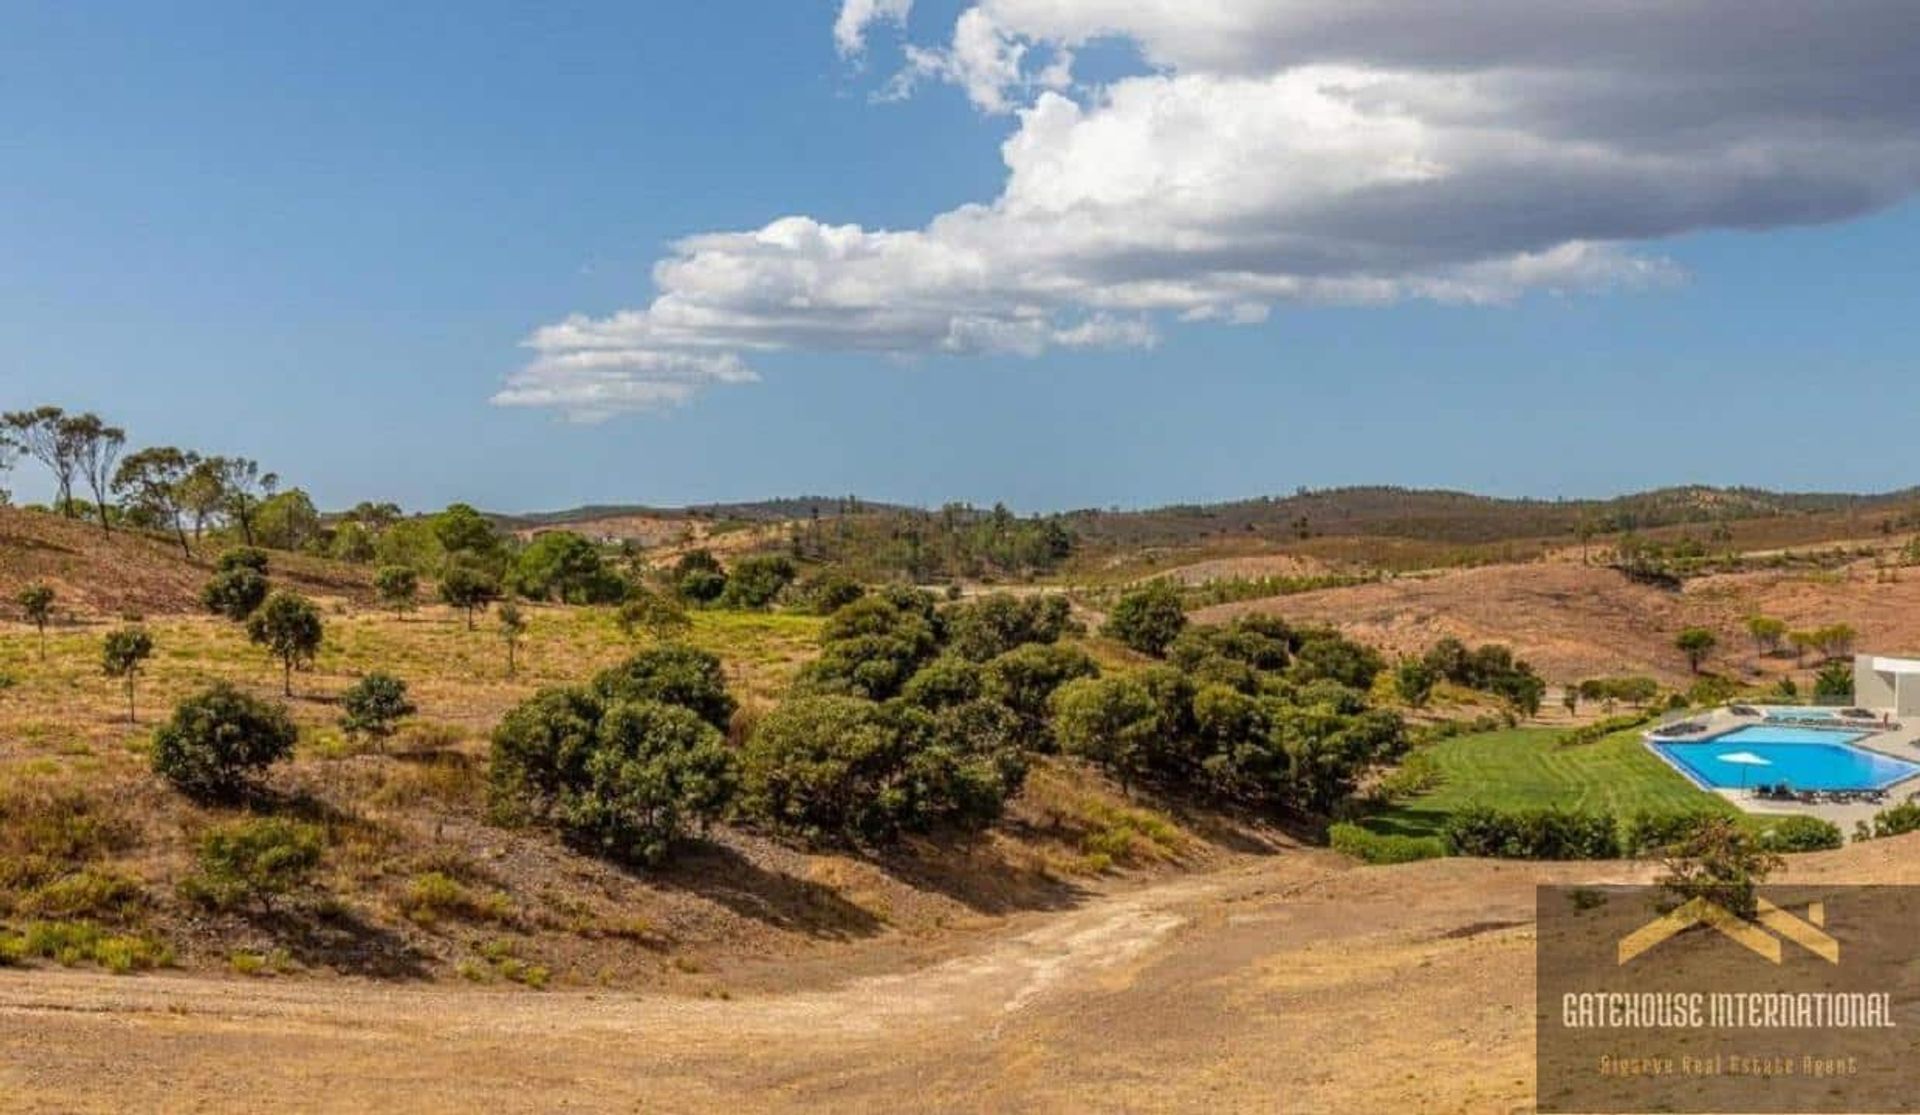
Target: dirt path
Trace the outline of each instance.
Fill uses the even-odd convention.
[[[38,971],[0,974],[0,1110],[550,1111],[554,1110],[785,1111],[1518,1111],[1530,1106],[1533,884],[1543,881],[1628,881],[1646,872],[1631,865],[1532,865],[1450,860],[1358,871],[1323,853],[1289,854],[1090,902],[1069,912],[1022,916],[946,962],[818,990],[724,1001],[567,992],[539,993],[314,981],[259,982]],[[1862,850],[1804,858],[1794,871],[1883,882],[1915,875],[1912,841],[1877,841]]]

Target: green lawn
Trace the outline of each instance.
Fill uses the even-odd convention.
[[[1615,734],[1593,744],[1557,747],[1558,730],[1516,729],[1447,739],[1427,749],[1442,774],[1437,788],[1368,818],[1361,823],[1376,833],[1421,836],[1438,834],[1450,813],[1477,803],[1507,809],[1552,806],[1611,810],[1619,816],[1640,809],[1715,809],[1737,816],[1739,811],[1716,795],[1702,792],[1645,748],[1636,730]]]

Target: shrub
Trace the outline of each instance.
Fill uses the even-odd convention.
[[[1875,813],[1871,823],[1871,836],[1877,838],[1899,835],[1920,830],[1920,802],[1909,801]]]
[[[1099,668],[1083,650],[1065,645],[1028,644],[998,656],[984,665],[984,695],[1007,706],[1021,721],[1023,747],[1039,750],[1052,749],[1053,743],[1048,724],[1049,700],[1056,689],[1071,680],[1096,676]]]
[[[950,651],[972,662],[984,662],[1024,644],[1035,643],[1050,644],[1059,640],[1069,624],[1070,608],[1066,598],[1058,595],[1016,597],[1008,593],[993,593],[969,602],[952,606],[942,612]]]
[[[615,623],[630,641],[643,631],[657,641],[666,641],[691,629],[691,620],[677,598],[634,585],[615,613]]]
[[[153,653],[154,643],[150,634],[140,626],[132,625],[108,633],[102,644],[102,668],[105,675],[123,680],[127,699],[129,723],[135,720],[135,689],[137,677],[142,665]]]
[[[826,616],[866,595],[866,588],[846,572],[831,567],[804,578],[796,585],[794,594],[797,605],[812,614]]]
[[[721,606],[746,610],[761,610],[767,608],[794,579],[797,570],[791,560],[780,555],[759,555],[739,559],[728,572],[724,589],[718,601]]]
[[[708,652],[682,644],[664,644],[644,649],[621,664],[599,673],[593,681],[593,689],[604,700],[656,701],[687,708],[720,731],[726,731],[737,704],[727,689],[724,669],[719,659]]]
[[[888,593],[863,598],[833,613],[821,631],[822,655],[801,670],[796,687],[801,694],[862,696],[882,701],[898,694],[909,678],[937,651],[938,637],[929,613],[923,614],[909,601],[904,609]]]
[[[343,694],[341,728],[351,736],[364,735],[383,747],[386,739],[392,735],[399,720],[414,713],[417,709],[408,698],[408,688],[405,682],[386,673],[376,672],[364,676]]]
[[[935,659],[923,667],[910,678],[902,689],[901,696],[910,704],[932,711],[979,699],[984,691],[984,672],[981,667],[962,657],[947,655]]]
[[[1608,813],[1548,808],[1503,811],[1483,806],[1473,806],[1456,813],[1447,820],[1443,835],[1450,852],[1456,855],[1535,860],[1578,860],[1614,858],[1619,852],[1615,818]]]
[[[504,894],[478,896],[457,880],[441,872],[430,871],[412,878],[397,904],[403,916],[418,925],[431,926],[446,917],[467,921],[505,923],[513,920],[512,906]]]
[[[248,903],[257,904],[264,912],[271,912],[275,901],[307,886],[321,862],[324,844],[324,832],[317,826],[276,818],[259,818],[233,822],[213,828],[199,842],[195,873],[181,884],[185,895],[214,909],[232,909]]]
[[[218,557],[216,564],[216,573],[226,573],[243,570],[252,572],[264,577],[269,573],[270,557],[266,551],[255,547],[244,546],[227,549]]]
[[[1375,679],[1384,668],[1384,662],[1378,652],[1369,647],[1346,638],[1335,631],[1328,629],[1309,632],[1302,635],[1288,670],[1289,678],[1299,683],[1328,680],[1361,692],[1369,691]]]
[[[1653,719],[1654,713],[1647,713],[1606,718],[1565,732],[1556,737],[1556,746],[1568,747],[1594,743],[1612,735],[1644,726]]]
[[[221,681],[180,703],[168,722],[156,730],[152,755],[153,769],[179,790],[193,797],[210,800],[233,800],[249,790],[256,774],[291,754],[298,732],[283,708],[262,702]]]
[[[1397,696],[1411,708],[1422,708],[1427,702],[1438,678],[1437,672],[1420,659],[1407,659],[1400,663],[1395,672],[1395,688]]]
[[[269,582],[265,576],[251,568],[241,567],[216,573],[203,588],[201,600],[206,610],[236,622],[244,622],[265,599],[269,589]]]
[[[419,579],[418,574],[412,567],[404,565],[388,565],[377,569],[374,578],[374,586],[381,605],[392,609],[397,616],[414,608],[418,592]]]
[[[568,531],[551,531],[538,537],[515,556],[506,579],[506,589],[531,600],[555,600],[576,605],[607,604],[621,600],[627,586],[620,576],[606,566],[597,548],[584,537]]]
[[[1115,776],[1125,788],[1150,772],[1154,743],[1163,731],[1159,705],[1147,687],[1131,675],[1105,678],[1081,678],[1067,682],[1052,694],[1053,732],[1062,751],[1094,761]]]
[[[733,756],[720,732],[689,709],[655,701],[621,701],[606,708],[578,783],[562,787],[558,813],[563,828],[574,842],[604,855],[651,864],[663,861],[673,843],[683,836],[690,822],[707,823],[719,817],[734,799],[736,777]]]
[[[1170,581],[1157,580],[1121,596],[1109,614],[1103,633],[1138,651],[1158,657],[1163,656],[1188,623],[1179,591]]]
[[[789,699],[759,721],[741,756],[744,799],[748,812],[771,828],[813,841],[879,842],[942,822],[971,827],[990,822],[1014,789],[1008,756],[992,748],[993,733],[947,739],[941,731],[963,721],[957,717],[944,721],[902,703],[886,705],[851,697],[815,696]],[[984,724],[994,715],[975,708],[972,714]]]
[[[1333,850],[1375,865],[1395,864],[1442,857],[1447,854],[1446,842],[1440,837],[1423,837],[1375,833],[1358,825],[1342,822],[1329,828],[1330,844]]]
[[[1686,811],[1640,809],[1624,818],[1621,831],[1621,852],[1628,856],[1644,856],[1658,854],[1688,841],[1704,826],[1722,818],[1719,814],[1696,810]]]
[[[1826,663],[1815,675],[1814,694],[1815,700],[1852,700],[1854,692],[1854,679],[1852,666],[1843,661]]]
[[[1842,831],[1831,822],[1812,816],[1792,815],[1771,822],[1759,832],[1760,846],[1770,851],[1789,853],[1807,852],[1840,848],[1844,842]]]
[[[490,773],[493,813],[501,823],[518,823],[548,817],[564,788],[584,781],[585,762],[593,747],[605,702],[593,692],[583,688],[547,688],[507,712],[492,734]]]

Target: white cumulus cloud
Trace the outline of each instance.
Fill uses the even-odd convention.
[[[1674,268],[1636,246],[1704,228],[1760,229],[1849,218],[1895,203],[1920,189],[1920,110],[1911,61],[1920,55],[1920,6],[1905,0],[1858,0],[1836,10],[1787,0],[1485,0],[1471,8],[1364,0],[982,0],[964,9],[945,41],[910,45],[898,88],[950,81],[984,112],[1011,114],[999,196],[936,215],[920,228],[876,229],[789,215],[756,230],[690,235],[654,267],[655,297],[642,308],[546,326],[526,342],[535,354],[495,402],[555,408],[586,418],[684,401],[704,385],[748,381],[751,354],[794,349],[891,354],[1039,353],[1055,347],[1148,346],[1176,323],[1254,324],[1283,302],[1506,301],[1530,292],[1667,282]],[[833,33],[842,52],[857,52],[875,20],[904,21],[909,4],[892,0],[846,0]],[[1094,88],[1074,81],[1075,58],[1117,43],[1140,58],[1133,72]]]

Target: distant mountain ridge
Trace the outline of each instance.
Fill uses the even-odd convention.
[[[1506,498],[1453,490],[1363,486],[1298,491],[1291,495],[1127,510],[1076,509],[1053,515],[1086,540],[1122,546],[1174,544],[1224,534],[1282,537],[1364,535],[1468,543],[1573,535],[1589,528],[1596,534],[1781,516],[1851,513],[1896,518],[1904,529],[1920,529],[1920,485],[1882,493],[1784,492],[1758,488],[1684,485],[1595,499]],[[498,516],[501,521],[524,529],[636,516],[694,520],[731,520],[760,523],[860,515],[932,515],[937,510],[847,497],[805,496],[671,508],[634,505],[598,505],[545,513]]]

